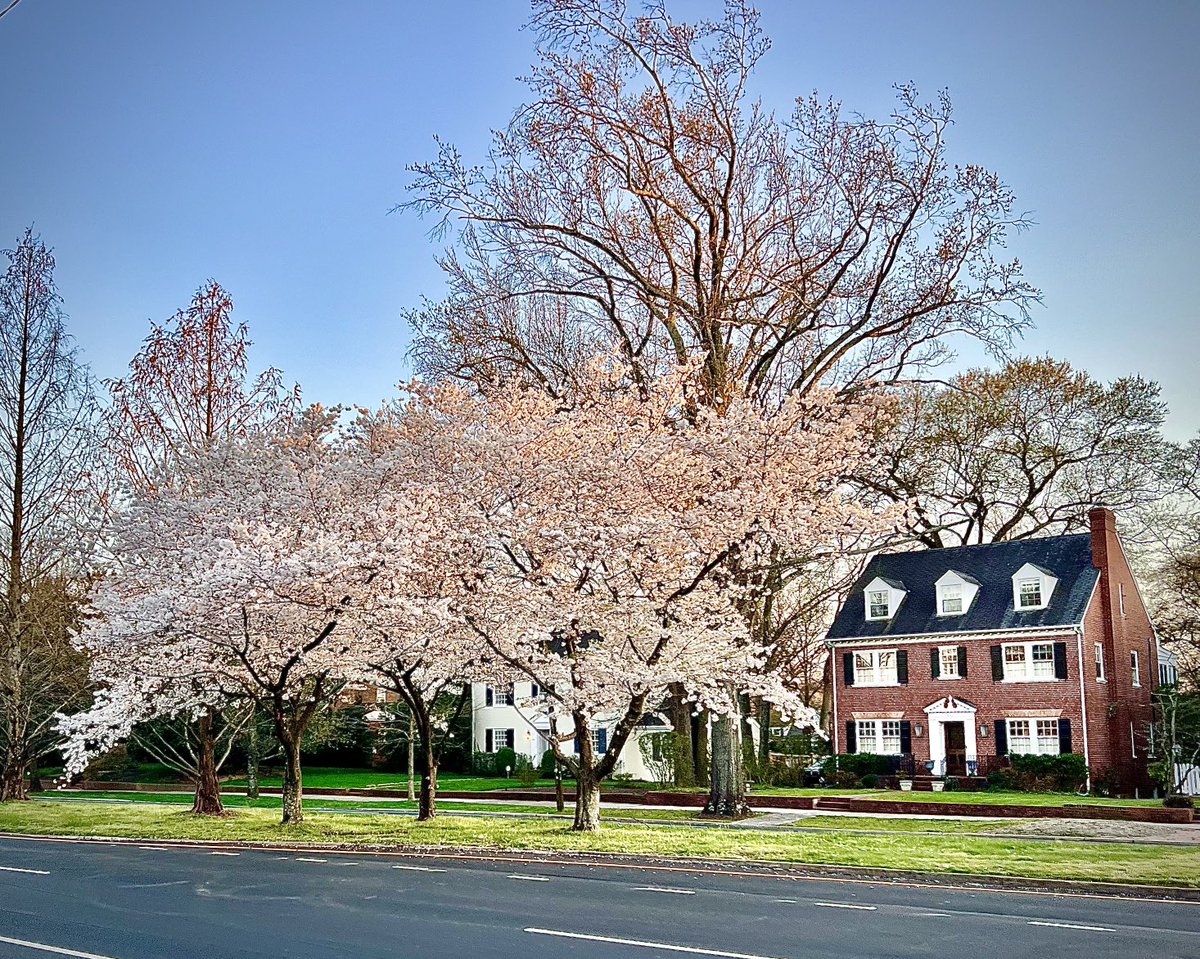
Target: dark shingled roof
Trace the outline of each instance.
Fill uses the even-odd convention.
[[[1080,534],[903,553],[880,554],[870,562],[836,617],[827,637],[832,640],[1062,626],[1081,622],[1099,573],[1092,565],[1090,534]],[[1058,578],[1048,608],[1027,612],[1016,612],[1013,603],[1012,576],[1028,562]],[[965,615],[937,617],[935,583],[948,569],[975,579],[981,585]],[[864,590],[876,577],[903,582],[907,593],[892,619],[868,621],[865,617]]]

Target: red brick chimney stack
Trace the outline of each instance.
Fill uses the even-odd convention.
[[[1116,523],[1115,514],[1109,509],[1105,507],[1096,507],[1089,511],[1088,515],[1091,538],[1091,547],[1093,566],[1098,569],[1103,570],[1108,568],[1111,548],[1116,546]]]

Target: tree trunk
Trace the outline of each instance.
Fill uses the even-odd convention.
[[[414,742],[415,726],[411,708],[409,712],[408,727],[407,754],[408,774],[407,799],[410,801],[414,800],[415,760],[415,746]],[[430,745],[426,743],[426,770],[433,761],[430,753]],[[429,818],[433,815],[431,801],[431,810]],[[424,782],[421,789],[424,796]]]
[[[740,716],[736,713],[720,717],[712,724],[711,737],[711,775],[710,794],[703,814],[708,816],[741,817],[748,815],[750,811],[745,796],[740,729]]]
[[[674,730],[672,737],[672,749],[673,783],[677,788],[689,788],[696,785],[696,769],[694,757],[694,742],[692,732],[692,707],[685,697],[685,693],[681,684],[673,684],[670,689],[670,720]]]
[[[436,799],[438,764],[435,751],[430,747],[425,750],[425,767],[421,777],[418,812],[418,823],[431,820],[437,815],[436,804]]]
[[[25,764],[13,762],[0,771],[0,802],[15,801],[23,800],[28,798],[25,779]]]
[[[601,790],[600,783],[590,766],[581,760],[576,779],[576,798],[574,819],[572,831],[597,832],[600,827],[600,806]]]
[[[192,812],[201,815],[220,815],[224,812],[222,804],[215,756],[216,748],[212,714],[206,714],[197,722],[197,778],[194,802]]]
[[[284,756],[284,765],[282,812],[282,824],[287,825],[295,825],[303,822],[303,812],[302,773],[300,753],[300,736],[282,741]]]
[[[710,757],[708,713],[693,717],[693,760],[697,786],[709,787],[710,782]]]
[[[251,716],[249,729],[247,735],[247,762],[246,777],[247,781],[246,792],[247,797],[251,799],[258,799],[260,790],[259,778],[260,756],[260,747],[258,731],[257,714]]]
[[[757,698],[757,714],[759,725],[758,759],[764,770],[770,767],[770,749],[771,739],[770,732],[772,717],[772,706],[770,702],[761,698]]]

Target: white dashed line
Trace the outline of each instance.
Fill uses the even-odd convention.
[[[937,918],[950,918],[952,914],[937,912],[925,912],[917,914],[922,917]]]
[[[112,959],[112,957],[34,942],[10,937],[0,936],[0,943],[9,944],[47,953],[72,957],[76,959]]]
[[[878,907],[871,905],[862,905],[856,904],[816,901],[812,904],[823,907],[868,911],[875,911]]]
[[[790,899],[775,899],[774,902],[779,903],[795,904],[798,903],[798,900]]]
[[[231,856],[235,857],[241,855],[235,852],[219,851],[214,851],[209,854],[215,856]]]
[[[39,875],[50,875],[49,871],[16,867],[0,866],[0,871]]]
[[[1114,928],[1048,921],[1038,921],[1034,920],[1026,923],[1033,926],[1059,928],[1085,931],[1108,932],[1116,932]]]
[[[696,895],[695,891],[683,889],[663,887],[644,886],[646,887],[635,887],[635,891],[644,891],[683,895]]]
[[[296,857],[295,861],[299,862],[316,863],[325,863],[328,861],[326,859],[318,858],[300,857]]]
[[[691,954],[720,957],[724,959],[772,959],[772,957],[709,949],[690,946],[570,932],[532,927],[526,927],[525,933],[571,939],[640,947]]]
[[[550,878],[548,877],[533,875],[510,874],[507,878],[519,880],[542,882],[549,882]]]
[[[433,873],[441,873],[445,872],[445,869],[421,866],[409,865],[393,865],[392,868],[401,870],[414,871]]]

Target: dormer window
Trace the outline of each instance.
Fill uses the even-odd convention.
[[[890,612],[890,603],[889,592],[886,590],[877,590],[868,592],[869,609],[868,618],[875,619],[884,619],[889,618]]]
[[[1013,575],[1014,601],[1014,608],[1018,613],[1045,609],[1049,604],[1055,587],[1058,581],[1053,574],[1031,563],[1027,563]]]
[[[972,577],[950,569],[935,582],[937,616],[962,616],[970,607],[979,588],[979,582]]]
[[[867,586],[864,592],[865,608],[865,616],[868,621],[877,621],[888,620],[894,617],[906,593],[903,583],[877,576]]]

